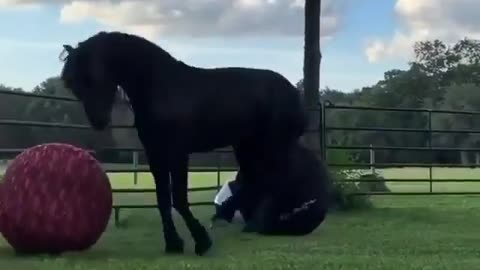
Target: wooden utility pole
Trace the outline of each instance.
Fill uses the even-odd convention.
[[[319,101],[320,64],[321,60],[320,41],[320,27],[321,5],[321,0],[305,0],[305,35],[304,40],[305,44],[304,51],[304,94],[305,104],[309,112],[309,129],[319,129],[320,124]],[[319,132],[310,132],[305,136],[306,142],[312,150],[320,150],[320,129]]]

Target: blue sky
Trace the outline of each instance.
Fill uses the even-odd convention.
[[[59,21],[62,4],[48,4],[38,8],[22,8],[0,7],[0,83],[29,90],[48,77],[58,75],[62,65],[58,59],[62,43],[75,43],[107,27],[91,19],[75,23],[64,23]],[[342,22],[331,39],[321,45],[324,56],[321,67],[321,87],[327,86],[344,91],[350,91],[354,89],[373,84],[383,77],[383,72],[392,68],[404,68],[408,65],[406,59],[397,59],[370,64],[364,52],[370,38],[387,38],[392,36],[397,24],[394,9],[395,0],[358,0],[350,3],[342,12]],[[283,74],[295,84],[302,76],[303,56],[303,39],[302,35],[253,37],[214,37],[204,36],[200,38],[185,37],[181,38],[165,37],[160,36],[154,41],[169,51],[175,56],[192,65],[207,67],[228,66],[247,66],[273,69]]]

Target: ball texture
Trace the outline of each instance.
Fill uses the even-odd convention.
[[[28,149],[19,154],[7,168],[0,189],[0,231],[9,244],[19,253],[51,253],[56,254],[68,251],[79,251],[89,249],[98,241],[106,228],[112,211],[112,195],[110,183],[108,177],[97,160],[85,150],[71,145],[54,143],[39,145]]]

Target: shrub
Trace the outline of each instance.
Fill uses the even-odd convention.
[[[365,174],[360,176],[359,179],[363,182],[359,182],[358,186],[363,190],[370,192],[390,192],[390,190],[387,186],[384,178],[380,175],[376,173],[368,173],[370,174]]]
[[[331,203],[332,203],[332,210],[346,211],[358,209],[367,209],[373,207],[369,195],[355,195],[355,193],[368,192],[352,180],[361,178],[361,172],[353,168],[337,167],[330,167],[333,180]],[[346,164],[355,163],[355,161],[350,153],[346,151],[341,151],[335,150],[328,153],[328,163]]]

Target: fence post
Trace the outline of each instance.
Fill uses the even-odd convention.
[[[320,135],[321,154],[323,161],[324,159],[326,163],[327,155],[327,140],[326,135],[327,137],[326,130],[326,107],[324,103],[325,102],[320,102],[320,111],[319,109],[320,117],[319,125]]]
[[[432,111],[428,109],[428,144],[430,156],[429,176],[429,192],[432,193],[433,193],[433,167],[432,169],[433,164],[433,160],[432,143]]]
[[[134,171],[133,177],[134,183],[134,185],[137,185],[138,181],[138,171],[137,173],[139,162],[139,154],[136,150],[132,152],[133,165]]]
[[[376,171],[375,166],[375,152],[373,148],[373,146],[374,145],[370,144],[370,151],[369,149],[370,155],[370,166],[371,174],[375,175]]]
[[[120,223],[120,208],[116,207],[114,207],[114,221],[115,227],[119,227]]]
[[[216,157],[217,173],[217,192],[219,192],[221,184],[220,177],[220,172],[221,164],[220,159],[221,153],[222,152],[218,151]]]

